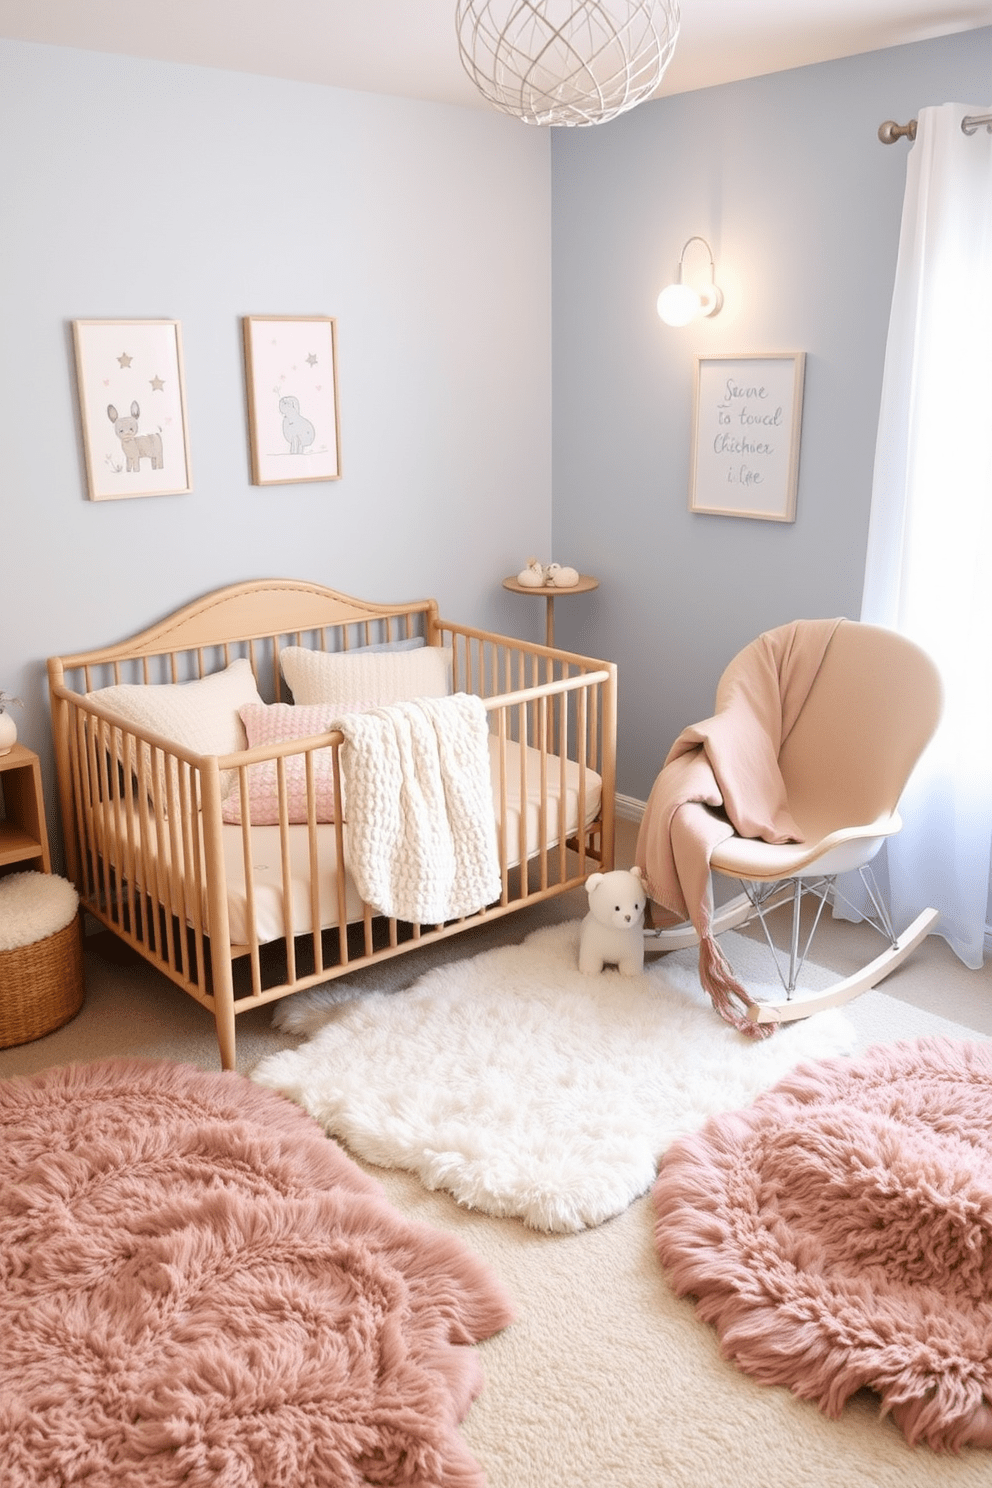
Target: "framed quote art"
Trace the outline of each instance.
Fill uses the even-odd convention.
[[[72,323],[79,400],[89,499],[96,501],[159,495],[185,494],[192,490],[180,323],[172,320],[77,320]]]
[[[689,507],[692,512],[788,522],[795,521],[802,411],[805,356],[804,352],[698,356],[695,385]]]
[[[258,485],[337,480],[341,475],[336,356],[336,322],[330,317],[292,317],[254,316],[243,319],[252,483]]]

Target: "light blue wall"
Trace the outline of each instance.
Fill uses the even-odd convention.
[[[223,582],[273,575],[311,578],[363,597],[393,601],[436,594],[446,615],[504,629],[522,617],[499,580],[550,541],[550,152],[548,136],[493,113],[49,47],[0,42],[0,685],[26,700],[19,733],[50,764],[44,661],[49,654],[112,642]],[[86,500],[69,325],[74,318],[177,318],[182,323],[194,493],[97,503]],[[265,314],[329,314],[337,317],[343,478],[337,482],[265,488],[250,485],[240,317]]]
[[[498,582],[534,552],[599,575],[599,591],[557,604],[557,639],[621,664],[620,792],[642,800],[678,728],[708,711],[721,666],[757,631],[797,615],[858,614],[884,344],[908,145],[879,145],[877,124],[952,98],[988,105],[992,31],[984,30],[658,101],[598,129],[542,133],[491,113],[0,40],[0,685],[26,698],[20,733],[50,767],[44,657],[117,639],[217,584],[271,574],[307,576],[373,599],[437,594],[447,614],[540,637],[542,605],[504,594]],[[183,322],[194,494],[97,504],[86,501],[71,356],[71,319],[161,316]],[[804,349],[807,377],[797,522],[791,526],[688,514],[686,504],[694,353]],[[338,317],[344,479],[330,485],[256,488],[249,475],[239,318],[248,313],[325,313]],[[692,233],[710,238],[728,303],[719,318],[673,332],[658,321],[653,303]],[[554,543],[551,493],[551,337],[554,341]]]
[[[992,101],[992,30],[985,29],[652,102],[598,130],[556,130],[553,143],[554,557],[601,577],[599,591],[558,606],[558,641],[607,656],[619,663],[621,704],[618,790],[642,801],[679,729],[711,712],[716,679],[730,657],[760,631],[800,616],[859,614],[887,318],[895,267],[908,144],[881,145],[876,129],[888,117],[905,123],[923,106],[953,100],[988,107]],[[805,350],[806,382],[797,514],[794,525],[688,513],[687,507],[695,354]],[[727,305],[717,317],[677,331],[662,325],[655,312],[656,294],[673,278],[682,244],[695,233],[711,241]]]

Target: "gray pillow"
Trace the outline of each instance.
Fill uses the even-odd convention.
[[[353,655],[362,652],[404,651],[417,649],[425,645],[425,639],[421,637],[414,637],[410,638],[371,644],[359,647],[349,648],[348,654]]]

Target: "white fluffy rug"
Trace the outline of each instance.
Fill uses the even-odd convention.
[[[743,1107],[800,1061],[850,1052],[857,1042],[851,1022],[837,1009],[779,1028],[769,1040],[750,1041],[719,1018],[698,985],[695,950],[649,960],[643,976],[628,979],[611,970],[592,978],[577,971],[578,921],[537,930],[523,942],[434,969],[409,988],[395,993],[357,992],[341,984],[300,994],[278,1005],[274,1020],[284,1030],[313,1036],[298,1048],[270,1055],[257,1065],[251,1078],[292,1098],[356,1155],[382,1167],[412,1169],[429,1189],[446,1188],[463,1205],[497,1216],[517,1216],[537,1230],[574,1232],[614,1217],[653,1184],[660,1155],[676,1137],[697,1129],[711,1113]],[[751,943],[736,935],[728,947],[735,969],[747,977]]]

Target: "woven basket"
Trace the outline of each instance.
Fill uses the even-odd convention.
[[[71,1019],[81,1008],[84,998],[83,948],[81,915],[77,913],[65,927],[40,940],[8,950],[0,950],[0,1048],[6,1048],[33,1040],[53,1031]]]

